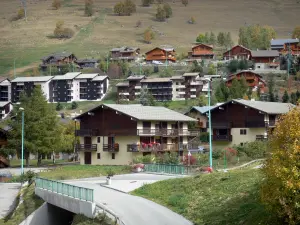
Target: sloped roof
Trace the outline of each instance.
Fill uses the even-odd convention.
[[[160,46],[162,47],[156,47],[149,51],[144,54],[147,54],[155,50],[155,49],[159,49],[163,50],[167,52],[171,52],[176,50],[172,47],[170,45],[169,47],[165,46]]]
[[[64,51],[62,52],[58,52],[49,54],[49,55],[42,58],[42,60],[46,60],[50,58],[51,57],[52,57],[58,60],[61,59],[71,56],[73,53]]]
[[[142,82],[140,83],[149,83],[156,82],[154,83],[159,82],[171,82],[171,79],[169,78],[148,78],[140,81]]]
[[[46,82],[52,79],[54,77],[52,76],[39,76],[35,77],[18,77],[14,79],[11,81],[12,83],[17,82]]]
[[[58,75],[53,78],[53,80],[68,80],[73,79],[82,73],[80,72],[68,72],[70,73],[66,73],[65,75]]]
[[[272,40],[271,41],[271,46],[276,45],[284,45],[286,43],[298,43],[299,41],[299,39],[274,39]]]
[[[128,77],[127,80],[140,80],[145,78],[147,76],[143,75],[132,75]]]
[[[144,106],[140,104],[131,104],[127,105],[117,104],[103,104],[89,111],[90,112],[95,110],[102,106],[112,109],[131,117],[138,120],[147,121],[187,121],[185,122],[192,121],[197,121],[197,120],[177,112],[164,107],[154,106]],[[82,114],[75,118],[79,118],[89,112],[85,112],[87,113]]]
[[[211,45],[201,43],[197,43],[191,48],[193,49],[199,46],[203,46],[202,45],[207,47],[213,49],[213,46]]]
[[[112,52],[118,51],[117,52],[119,51],[120,52],[134,52],[140,49],[138,47],[134,47],[122,46],[124,47],[116,48],[111,49],[111,53]]]
[[[242,45],[236,45],[234,46],[230,49],[224,52],[223,55],[230,51],[233,51],[231,50],[237,47],[240,47],[245,49],[251,52],[251,50]]]
[[[243,71],[239,71],[235,73],[228,76],[228,78],[231,78],[239,74],[243,73],[247,72],[245,73],[250,73],[255,74],[253,75],[260,77],[261,78],[263,77],[259,74],[251,70],[241,70]]]
[[[8,78],[4,77],[0,77],[0,83],[6,80],[10,81]]]
[[[184,77],[180,75],[176,75],[178,76],[173,76],[169,79],[174,80],[184,80]]]
[[[107,78],[107,79],[111,79],[106,75],[101,75],[103,76],[97,76],[92,79],[94,81],[102,81]]]
[[[0,102],[0,107],[3,107],[8,104],[11,104],[11,102]]]
[[[251,51],[251,56],[254,57],[279,57],[279,52],[276,50],[258,50],[256,51]]]
[[[191,73],[192,72],[188,72],[186,73],[185,73],[181,76],[185,76],[183,77],[188,76],[197,76],[201,73],[197,72]]]
[[[77,58],[76,63],[97,63],[98,60],[96,59],[78,59]]]
[[[209,106],[211,107],[207,106],[201,106],[203,107],[193,106],[190,110],[189,112],[194,109],[195,110],[202,114],[206,113],[210,110],[209,109],[213,110],[212,109],[219,106]]]
[[[91,74],[82,74],[78,75],[75,79],[92,79],[96,77],[97,76],[99,75],[97,73],[93,73]]]
[[[129,82],[121,82],[117,84],[116,83],[116,87],[128,87],[129,86]]]

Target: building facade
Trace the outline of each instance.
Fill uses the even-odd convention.
[[[173,152],[178,152],[181,156],[184,150],[189,149],[189,140],[199,135],[198,130],[188,130],[188,122],[196,122],[196,120],[187,116],[181,114],[163,107],[131,105],[103,104],[75,118],[80,121],[80,130],[76,130],[76,135],[80,137],[80,144],[76,145],[76,149],[80,155],[81,164],[104,165],[127,165],[131,163],[136,156],[152,154],[163,154]]]
[[[145,53],[146,57],[145,60],[148,62],[156,61],[163,62],[169,61],[174,62],[176,62],[176,53],[174,48],[170,47],[157,47]]]
[[[251,56],[251,50],[241,45],[236,45],[227,51],[223,53],[223,56],[224,60],[234,60],[232,59],[241,60],[249,60]]]
[[[191,59],[214,59],[215,55],[213,51],[213,47],[205,44],[198,44],[193,47],[192,46],[192,50],[188,52],[188,58]]]
[[[297,39],[272,39],[270,44],[271,46],[271,50],[275,50],[279,52],[283,52],[288,50],[289,47],[294,46],[296,47],[299,43],[299,39],[295,38]]]
[[[41,59],[42,63],[40,66],[43,70],[47,69],[48,66],[55,66],[59,68],[61,66],[73,63],[75,63],[77,59],[77,57],[73,54],[74,53],[62,51],[64,52],[60,52],[49,54],[51,55],[46,56]]]
[[[110,51],[111,55],[111,60],[120,60],[131,61],[135,61],[139,56],[140,52],[140,48],[134,47],[123,46],[123,47],[118,48],[114,48]]]
[[[149,78],[141,80],[141,86],[143,89],[147,89],[152,95],[156,101],[171,101],[172,99],[172,80],[169,78]]]
[[[146,79],[146,76],[144,75],[133,75],[128,77],[126,82],[122,82],[117,84],[117,91],[118,99],[121,100],[127,100],[132,101],[139,97],[141,88],[141,80]]]
[[[259,50],[255,51],[251,51],[251,58],[249,58],[253,61],[255,70],[268,70],[272,69],[275,70],[279,70],[280,68],[279,56],[279,52],[275,50]]]
[[[10,102],[11,100],[11,83],[9,79],[5,78],[1,78],[0,81],[0,102]]]
[[[5,119],[12,110],[13,108],[13,106],[11,102],[0,102],[0,120]]]

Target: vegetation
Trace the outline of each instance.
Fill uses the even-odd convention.
[[[166,12],[163,7],[162,8],[159,4],[157,7],[156,18],[158,21],[162,22],[166,20]]]
[[[170,18],[172,15],[172,10],[171,6],[167,3],[166,2],[163,6],[163,8],[166,14],[166,18]]]
[[[197,38],[196,37],[196,42],[202,43],[205,44],[214,45],[218,44],[219,46],[223,46],[226,48],[232,47],[233,43],[233,41],[231,37],[231,33],[229,32],[227,33],[219,32],[216,38],[216,35],[212,32],[208,33],[207,31],[205,34],[199,34]]]
[[[7,225],[14,225],[19,224],[25,219],[33,212],[43,204],[43,200],[34,194],[34,185],[30,185],[22,189],[23,197],[22,196],[23,201],[18,208],[15,209],[13,213],[11,213],[4,218],[0,220],[0,224]],[[17,197],[17,203],[19,203],[20,199],[20,193]]]
[[[109,218],[105,213],[100,213],[96,218],[92,219],[91,219],[79,214],[75,215],[73,220],[72,225],[100,225],[98,224],[105,225],[115,225],[116,223],[116,222]]]
[[[142,0],[142,6],[147,7],[148,7],[155,1],[153,0]]]
[[[263,26],[256,24],[258,25],[253,25],[241,27],[239,30],[239,39],[238,43],[250,49],[269,49],[270,45],[270,41],[271,39],[276,37],[276,33],[272,27],[268,26]]]
[[[298,27],[295,27],[292,35],[292,38],[296,38],[300,39],[300,26],[296,26]]]
[[[152,28],[147,28],[144,32],[143,37],[145,42],[149,44],[150,44],[153,39],[155,38],[155,34],[154,33],[151,29]]]
[[[75,101],[73,101],[71,107],[73,109],[77,109],[78,107],[78,103]]]
[[[269,148],[270,153],[263,169],[265,177],[262,188],[262,199],[272,210],[285,220],[285,222],[292,225],[299,224],[300,218],[300,211],[299,204],[300,198],[299,191],[300,185],[299,178],[300,172],[299,165],[300,157],[299,138],[300,132],[299,128],[300,122],[300,111],[298,106],[286,114],[281,117],[276,126],[276,128],[272,134],[269,141]]]
[[[43,172],[39,173],[39,176],[45,178],[57,180],[74,179],[93,177],[106,176],[110,171],[114,171],[115,174],[123,174],[130,173],[131,171],[131,167],[129,166],[102,166],[80,165],[73,165],[71,166],[67,166],[57,167],[54,169],[48,172]]]
[[[56,111],[59,111],[63,109],[63,107],[61,103],[59,101],[56,106]]]
[[[130,16],[131,14],[136,12],[136,7],[135,3],[131,0],[124,0],[124,2],[120,2],[115,4],[114,9],[114,13],[118,14],[120,16]]]
[[[61,0],[53,0],[52,5],[53,8],[57,10],[61,7]]]
[[[25,13],[24,8],[20,8],[17,13],[18,14],[14,16],[10,19],[13,21],[16,21],[24,18],[25,17]]]
[[[163,181],[152,184],[147,184],[133,192],[133,194],[149,199],[165,206],[187,218],[197,225],[204,224],[218,225],[225,224],[243,224],[247,225],[258,224],[281,224],[276,219],[273,214],[269,213],[260,202],[259,190],[259,186],[263,176],[259,170],[251,169],[247,170],[231,171],[227,173],[221,173],[205,174],[187,178],[173,179]]]
[[[93,0],[85,0],[85,15],[88,16],[92,16],[94,12],[93,11],[93,3],[94,5]]]
[[[56,24],[56,28],[54,30],[54,37],[57,38],[61,39],[62,38],[68,38],[66,39],[73,37],[74,33],[74,31],[72,29],[68,28],[64,28],[64,21],[58,21]]]
[[[189,2],[188,0],[182,0],[182,4],[185,6],[187,6]]]
[[[192,16],[188,21],[189,24],[195,24],[196,22],[195,18]]]
[[[239,156],[243,156],[245,155],[251,159],[260,159],[265,157],[267,153],[267,145],[268,143],[264,141],[255,141],[253,142],[248,142],[243,144],[245,145],[241,146],[234,146],[233,148],[237,149],[238,153]]]
[[[190,72],[197,72],[202,73],[203,71],[203,64],[198,63],[196,60],[194,62],[193,60],[192,66],[190,70]]]
[[[154,106],[156,104],[155,100],[153,96],[148,90],[149,89],[143,88],[142,87],[140,94],[140,98],[139,100],[140,104],[141,104],[145,106]]]
[[[244,70],[248,69],[248,61],[246,60],[231,60],[227,66],[227,68],[230,73],[234,73],[238,71],[239,70]]]
[[[285,103],[289,102],[289,96],[287,92],[287,90],[285,90],[282,98],[282,102]]]

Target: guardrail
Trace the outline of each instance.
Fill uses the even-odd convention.
[[[116,213],[109,209],[105,206],[102,204],[96,202],[96,207],[103,211],[103,213],[107,214],[105,215],[110,215],[107,217],[114,218],[116,223],[116,224],[121,225],[126,225],[120,218]]]
[[[36,177],[35,182],[36,187],[67,196],[86,201],[93,202],[94,202],[94,190],[92,189],[77,186],[64,183],[43,178],[37,178]]]
[[[144,170],[147,172],[167,173],[170,174],[187,174],[189,173],[189,169],[187,166],[181,165],[177,165],[159,164],[145,164]]]

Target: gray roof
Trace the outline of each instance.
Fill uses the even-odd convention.
[[[101,75],[103,76],[97,76],[93,78],[93,81],[102,81],[107,78],[109,79],[110,78],[106,75]]]
[[[102,104],[105,106],[112,109],[125,114],[138,120],[157,121],[198,121],[194,119],[177,112],[164,107],[152,106],[143,106],[139,104],[131,104],[127,105],[117,104]]]
[[[187,72],[182,75],[184,76],[197,76],[201,73],[197,72],[193,73],[189,72]]]
[[[65,75],[58,75],[53,78],[53,80],[68,80],[73,79],[82,73],[80,72],[68,72],[70,73],[66,73]]]
[[[91,79],[95,78],[98,74],[97,73],[94,73],[90,74],[81,74],[74,79]]]
[[[134,75],[130,76],[126,79],[129,80],[140,80],[145,78],[147,76],[143,75]]]
[[[239,99],[234,99],[235,102],[245,105],[263,112],[269,114],[284,114],[290,111],[291,107],[292,108],[296,106],[290,103],[271,102],[255,101]]]
[[[282,45],[282,46],[286,43],[298,43],[299,41],[299,39],[275,39],[271,40],[271,46],[276,45]]]
[[[113,52],[115,51],[120,52],[133,52],[138,50],[140,48],[134,47],[123,46],[123,47],[118,48],[114,48],[110,51]]]
[[[171,82],[171,79],[169,78],[148,78],[140,81],[142,82],[140,83],[150,83],[154,82],[152,83],[156,82],[154,83],[163,82]]]
[[[4,77],[0,77],[0,83],[6,80],[10,81],[8,78]]]
[[[129,87],[129,82],[121,82],[117,84],[116,87]]]
[[[194,106],[194,108],[193,106],[189,112],[194,109],[200,113],[203,114],[208,112],[210,110],[208,109],[212,109],[218,106],[209,106],[211,107],[207,106],[199,107],[198,106]]]
[[[72,55],[74,53],[68,52],[62,51],[64,52],[59,52],[53,53],[49,55],[42,58],[42,60],[47,60],[51,57],[53,57],[57,60],[63,59]]]
[[[8,104],[11,104],[11,102],[0,102],[0,107],[3,107]]]
[[[78,59],[77,58],[76,63],[97,63],[98,60],[96,59]]]
[[[172,46],[166,45],[162,45],[158,48],[160,48],[166,51],[174,51],[174,48]]]
[[[46,82],[52,79],[54,77],[52,76],[39,76],[35,77],[18,77],[12,80],[11,82]]]
[[[172,75],[171,80],[184,80],[183,76],[179,75],[175,76],[173,76]]]
[[[251,51],[252,58],[253,57],[279,57],[279,52],[275,50],[258,50],[256,51]]]

